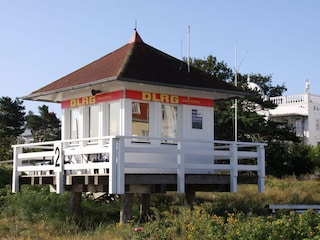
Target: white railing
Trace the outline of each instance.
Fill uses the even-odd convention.
[[[279,105],[292,104],[300,103],[304,103],[308,102],[308,94],[300,94],[298,95],[281,96],[277,97],[271,97],[270,100],[272,102],[275,104]]]
[[[256,172],[258,176],[258,192],[264,192],[265,162],[265,144],[261,143],[234,142],[224,141],[205,141],[190,139],[168,139],[125,136],[109,136],[111,137],[93,138],[37,143],[14,145],[13,176],[12,192],[19,192],[19,179],[22,173],[29,176],[44,175],[50,175],[55,176],[56,192],[62,194],[67,177],[75,175],[109,175],[109,194],[123,194],[125,190],[125,173],[146,174],[177,174],[177,191],[183,193],[185,189],[185,174],[213,174],[226,173],[230,175],[231,192],[237,192],[237,180],[239,172]]]

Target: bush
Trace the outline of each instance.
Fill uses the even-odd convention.
[[[288,215],[283,214],[270,216],[263,216],[249,215],[241,213],[233,214],[229,214],[225,217],[207,214],[201,207],[197,207],[192,211],[182,207],[178,214],[170,212],[159,213],[156,219],[151,220],[143,225],[137,225],[133,223],[126,225],[117,225],[117,236],[123,239],[206,239],[236,240],[241,239],[249,240],[264,239],[276,240],[299,239],[319,239],[320,235],[319,220],[320,222],[320,215],[310,210],[302,214],[292,212]]]
[[[147,217],[148,221],[142,222],[138,212],[138,204],[134,205],[134,219],[127,224],[118,224],[119,218],[119,203],[96,202],[84,197],[82,201],[82,215],[73,217],[69,212],[69,193],[58,195],[49,192],[49,188],[42,186],[23,186],[20,193],[7,195],[2,198],[0,220],[0,234],[2,238],[13,239],[76,239],[80,240],[107,239],[223,239],[320,239],[320,215],[310,211],[300,214],[293,212],[280,212],[274,215],[270,215],[265,208],[265,204],[293,203],[320,204],[320,185],[318,181],[300,181],[293,177],[285,179],[270,178],[266,180],[266,193],[257,193],[257,186],[251,185],[240,185],[237,193],[197,193],[196,197],[197,201],[192,211],[184,205],[184,199],[182,194],[171,193],[166,195],[158,194],[152,195],[152,208],[150,213]],[[136,204],[139,200],[139,196],[135,196]]]
[[[12,166],[3,164],[0,164],[0,188],[5,188],[3,187],[11,183],[12,179]]]

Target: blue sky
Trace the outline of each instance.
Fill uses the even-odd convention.
[[[41,87],[113,51],[127,43],[132,35],[136,21],[138,31],[144,41],[148,44],[177,58],[187,57],[188,38],[187,29],[190,24],[190,52],[192,58],[204,58],[211,54],[217,57],[219,61],[224,61],[230,67],[235,68],[235,43],[237,42],[237,61],[239,65],[239,72],[243,74],[258,73],[265,75],[272,75],[273,84],[284,84],[288,89],[287,94],[296,94],[303,93],[306,79],[310,81],[310,92],[316,94],[320,94],[319,84],[320,44],[320,1],[314,0],[226,0],[222,1],[212,0],[191,1],[187,0],[165,0],[161,1],[143,0],[57,0],[53,1],[35,0],[24,1],[12,0],[0,0],[0,96],[19,97],[27,95]],[[60,117],[60,105],[40,102],[24,101],[27,111],[31,110],[37,113],[37,106],[45,104]]]

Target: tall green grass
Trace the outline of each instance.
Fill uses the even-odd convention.
[[[120,200],[112,203],[95,202],[83,196],[82,202],[82,212],[80,216],[74,216],[69,211],[69,193],[59,195],[50,192],[47,186],[23,186],[20,193],[11,194],[9,184],[0,190],[0,236],[4,239],[135,239],[273,239],[320,239],[320,215],[310,211],[303,214],[292,213],[280,213],[272,216],[264,206],[271,204],[289,203],[294,204],[320,204],[320,182],[315,180],[301,181],[293,177],[284,179],[268,178],[266,182],[265,193],[258,193],[256,185],[240,185],[237,193],[197,193],[193,212],[186,206],[183,194],[172,193],[151,195],[152,204],[150,214],[144,219],[139,214],[140,197],[136,195],[133,211],[133,219],[127,224],[118,224],[119,220]]]

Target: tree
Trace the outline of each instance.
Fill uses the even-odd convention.
[[[190,64],[199,69],[215,77],[223,80],[227,82],[232,82],[233,78],[233,74],[232,70],[228,67],[226,63],[222,61],[220,63],[215,56],[211,55],[210,55],[205,59],[199,59],[193,58],[195,59],[190,59]]]
[[[275,122],[268,119],[263,113],[269,109],[273,109],[277,106],[268,100],[270,97],[281,96],[287,90],[284,84],[274,86],[272,83],[272,75],[263,76],[260,74],[250,74],[250,82],[257,84],[264,94],[264,96],[258,91],[249,88],[247,81],[249,75],[237,73],[237,85],[251,94],[242,98],[238,99],[237,112],[238,126],[237,139],[240,141],[250,141],[263,142],[267,143],[266,152],[266,165],[267,173],[276,176],[280,176],[293,173],[293,168],[297,174],[297,169],[300,161],[290,156],[292,160],[289,165],[289,151],[293,152],[294,147],[289,145],[293,143],[296,147],[300,140],[296,135],[293,127],[284,122]],[[232,100],[220,100],[215,102],[215,117],[214,121],[216,139],[235,140],[235,135],[234,129],[235,123],[235,118],[234,114],[235,102]],[[192,59],[191,64],[213,76],[221,79],[232,84],[234,83],[235,76],[232,70],[228,67],[226,63],[217,61],[216,57],[210,55],[205,59]],[[309,169],[302,168],[300,174],[307,173],[312,168],[311,164]]]
[[[24,119],[25,111],[24,113],[25,107],[21,104],[23,104],[23,102],[17,98],[13,101],[10,97],[4,97],[0,98],[0,137],[2,138],[6,136],[10,136],[17,137],[24,132],[24,127],[25,117]]]
[[[320,145],[316,145],[318,146],[314,146],[311,150],[310,157],[311,155],[312,160],[315,164],[315,166],[319,169],[317,169],[319,172],[320,164]]]
[[[26,117],[26,127],[30,129],[33,135],[34,141],[38,142],[49,141],[57,140],[61,138],[61,131],[60,120],[57,118],[55,113],[51,112],[49,112],[48,106],[44,105],[38,107],[40,115],[35,115],[31,110]]]
[[[289,133],[288,137],[292,140],[295,135],[288,126],[282,126],[282,123],[275,124],[267,120],[263,114],[256,113],[266,110],[271,109],[277,106],[267,99],[271,97],[280,96],[287,90],[283,84],[274,86],[272,84],[272,75],[263,76],[260,74],[250,74],[250,81],[255,83],[261,87],[266,97],[262,98],[260,93],[249,88],[247,84],[248,74],[242,75],[237,72],[237,85],[251,94],[238,100],[238,134],[238,139],[244,141],[264,141],[264,137],[260,130],[265,129],[274,130],[275,125],[280,125],[278,129],[286,129]],[[230,100],[220,100],[215,102],[215,135],[216,139],[220,139],[231,140],[235,139],[234,134],[234,117],[234,101]],[[191,64],[213,76],[230,83],[233,84],[235,79],[233,71],[223,61],[219,62],[216,57],[210,55],[204,59],[192,59]],[[288,132],[281,131],[284,135]],[[270,131],[264,131],[269,133]]]
[[[313,146],[302,143],[300,144],[290,144],[289,146],[288,157],[286,162],[287,172],[290,175],[294,175],[299,176],[312,173],[315,168],[316,165],[311,156],[312,147]]]
[[[24,127],[25,117],[24,119],[25,111],[24,113],[25,108],[22,104],[24,103],[18,99],[13,100],[9,97],[2,97],[0,100],[0,160],[8,160],[12,159],[12,150],[11,146],[17,143],[17,138],[20,134],[24,132]]]
[[[13,155],[13,151],[12,146],[13,145],[17,143],[17,138],[16,138],[12,136],[4,136],[0,138],[0,161],[7,160],[12,160]]]

